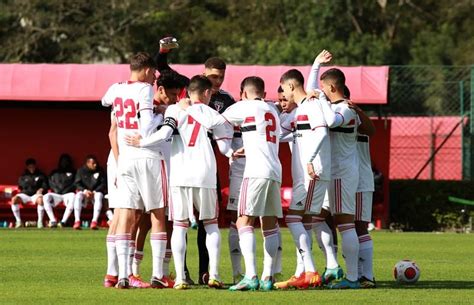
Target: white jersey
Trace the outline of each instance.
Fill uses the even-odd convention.
[[[280,116],[280,128],[281,126],[280,141],[283,142],[287,142],[289,143],[289,147],[291,152],[293,151],[293,139],[294,123],[294,119],[297,107],[290,112],[289,113],[285,112],[281,112],[279,118]]]
[[[362,134],[358,134],[357,141],[357,146],[359,161],[359,182],[357,192],[374,192],[374,177],[372,169],[371,159],[370,154],[370,144],[369,137]]]
[[[245,149],[246,163],[244,174],[244,178],[258,178],[271,179],[281,183],[281,166],[278,154],[279,146],[280,124],[278,113],[275,107],[262,100],[254,100],[250,101],[241,101],[229,107],[222,115],[232,124],[241,127],[243,144]]]
[[[330,128],[330,136],[332,160],[331,161],[331,175],[333,179],[354,176],[358,176],[359,164],[359,160],[357,152],[357,130],[359,123],[358,117],[355,111],[349,108],[348,104],[345,100],[330,105],[336,114],[340,114],[343,119],[343,123],[338,127]]]
[[[292,158],[299,159],[294,162],[300,162],[305,174],[305,180],[311,180],[307,173],[306,166],[309,163],[313,163],[314,170],[321,180],[329,181],[331,178],[331,147],[328,132],[328,127],[322,111],[321,102],[317,99],[305,99],[296,109],[294,121],[295,130],[293,135],[294,141]]]
[[[212,126],[197,120],[186,111],[181,110],[178,105],[172,105],[167,108],[165,115],[165,123],[172,118],[176,123],[176,128],[173,133],[173,138],[171,146],[170,186],[195,187],[216,189],[216,161],[213,149],[208,136],[208,131],[212,129],[215,137],[220,136],[226,133],[219,130],[220,125],[226,124],[230,127],[222,116],[218,112],[206,105],[201,103],[195,103],[187,109],[191,113],[194,111],[199,113],[202,118],[206,118],[213,122]],[[229,133],[228,140],[232,136]]]
[[[245,157],[243,158],[239,158],[233,161],[230,166],[229,173],[229,177],[242,178],[244,174],[245,166],[246,162],[246,158]],[[240,127],[236,126],[234,126],[234,131],[232,140],[231,145],[232,150],[235,151],[243,147],[242,134]]]
[[[125,160],[145,158],[157,158],[161,159],[162,155],[160,150],[151,148],[138,148],[127,145],[124,139],[126,135],[133,135],[139,132],[142,137],[148,137],[153,131],[153,126],[157,125],[153,120],[153,116],[152,112],[153,106],[153,89],[150,84],[141,82],[123,82],[112,85],[108,90],[102,100],[102,105],[106,106],[109,105],[113,106],[113,114],[117,123],[117,139],[119,150],[119,160]],[[146,116],[142,111],[149,111]],[[149,120],[145,122],[140,116]],[[162,120],[158,116],[157,121]]]

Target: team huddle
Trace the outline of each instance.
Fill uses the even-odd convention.
[[[279,102],[266,101],[264,80],[257,76],[246,77],[241,83],[240,101],[234,103],[232,97],[220,89],[225,74],[225,63],[217,57],[205,62],[205,73],[189,79],[168,67],[163,61],[141,52],[130,58],[131,77],[129,81],[112,85],[102,99],[102,105],[112,107],[110,134],[111,151],[107,165],[109,207],[115,210],[107,237],[108,266],[104,283],[106,287],[169,288],[186,289],[193,284],[186,265],[187,231],[190,226],[199,226],[203,233],[200,251],[200,268],[199,283],[218,289],[225,288],[220,276],[221,235],[218,225],[220,195],[215,150],[229,158],[229,198],[227,209],[232,218],[228,239],[234,285],[229,287],[230,291],[286,289],[290,288],[305,289],[324,285],[330,289],[363,288],[376,287],[372,269],[372,241],[366,227],[371,219],[373,180],[369,150],[369,136],[375,132],[369,118],[355,105],[349,101],[350,95],[343,72],[338,69],[330,69],[319,75],[320,65],[331,61],[332,55],[324,50],[316,57],[305,89],[303,75],[295,68],[286,72],[280,77]],[[293,277],[285,281],[277,281],[281,273],[282,245],[278,219],[283,217],[281,195],[282,167],[278,155],[281,142],[289,142],[292,154],[291,167],[293,182],[292,200],[285,220],[296,246],[296,269]],[[143,258],[143,245],[149,230],[153,266],[150,284],[140,278],[140,263]],[[262,231],[264,252],[262,273],[257,275],[255,222],[258,217]],[[312,232],[327,261],[324,271],[320,276],[312,255]],[[342,253],[346,264],[345,274],[338,262],[335,225],[341,234]],[[174,39],[162,41],[161,56],[178,45]],[[168,268],[172,256],[175,268],[175,278]],[[207,261],[201,267],[201,256],[207,256]],[[161,74],[155,78],[156,68]],[[240,264],[243,257],[245,270]]]

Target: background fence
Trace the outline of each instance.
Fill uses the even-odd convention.
[[[472,159],[473,152],[472,127],[468,116],[472,111],[472,93],[474,85],[474,66],[391,66],[390,71],[389,98],[390,104],[382,110],[383,114],[392,119],[391,151],[390,166],[390,179],[471,180],[474,163]]]

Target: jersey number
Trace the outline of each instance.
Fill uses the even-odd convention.
[[[115,115],[117,119],[117,125],[119,128],[132,129],[138,129],[137,111],[136,109],[135,102],[131,99],[127,99],[124,101],[120,98],[117,97],[114,102]]]
[[[266,138],[267,142],[276,143],[276,137],[275,133],[276,129],[276,122],[275,118],[272,113],[267,112],[266,114],[265,112],[265,121],[267,122],[266,131]]]
[[[189,147],[194,147],[198,136],[201,125],[199,122],[195,121],[193,117],[189,116],[188,117],[188,124],[195,124],[193,129],[192,132],[190,140],[188,144]]]

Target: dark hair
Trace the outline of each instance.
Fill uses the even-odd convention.
[[[170,70],[166,70],[162,72],[161,71],[160,75],[156,81],[157,87],[161,86],[165,88],[166,89],[177,89],[185,87],[183,84],[182,76],[178,73],[174,71]]]
[[[190,81],[190,79],[184,75],[178,73],[178,77],[180,82],[180,87],[178,88],[185,88],[189,85]]]
[[[345,98],[350,99],[350,95],[351,95],[349,88],[345,85],[344,84],[343,94]]]
[[[96,163],[97,161],[97,159],[95,155],[91,154],[90,154],[86,156],[85,160],[86,162],[91,159],[93,159]]]
[[[208,59],[204,62],[205,68],[212,69],[225,70],[226,68],[226,63],[221,58],[217,57],[212,57]]]
[[[257,76],[251,76],[243,79],[243,81],[241,83],[241,92],[243,92],[245,87],[252,87],[258,95],[259,94],[263,94],[265,91],[265,84],[263,79]]]
[[[209,90],[213,87],[211,82],[206,76],[202,75],[197,75],[193,77],[192,77],[187,88],[188,93],[189,92],[195,92],[200,94],[204,92],[205,90]]]
[[[278,93],[283,93],[283,90],[281,86],[279,86],[277,90]]]
[[[33,158],[28,158],[27,160],[26,158],[25,165],[27,166],[32,165],[36,165],[36,160]]]
[[[344,73],[340,70],[336,68],[332,68],[321,74],[320,80],[329,80],[333,82],[335,87],[339,90],[343,91],[344,90],[345,82],[345,77]]]
[[[153,68],[157,65],[153,59],[148,53],[144,52],[140,52],[135,54],[130,57],[130,70],[133,71],[139,71],[145,68]]]
[[[65,153],[64,153],[60,155],[58,162],[58,168],[63,169],[70,170],[68,169],[73,169],[73,163],[72,158],[69,154]],[[66,164],[63,167],[63,162],[64,160]]]
[[[304,78],[302,74],[299,70],[295,69],[290,69],[292,70],[289,70],[282,75],[280,79],[280,83],[283,83],[289,80],[293,80],[296,81],[299,85],[303,86],[304,84]]]

